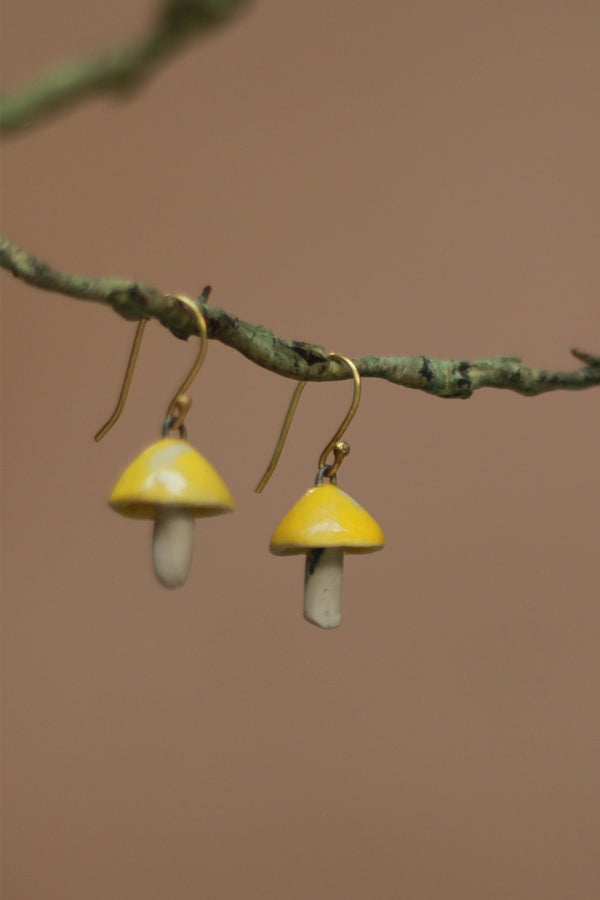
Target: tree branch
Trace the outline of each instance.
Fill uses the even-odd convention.
[[[515,357],[493,357],[474,361],[438,360],[422,356],[366,356],[354,360],[362,377],[381,378],[405,387],[421,390],[442,398],[469,398],[475,390],[484,387],[507,389],[528,396],[560,389],[575,390],[600,385],[600,357],[572,349],[572,354],[585,365],[573,371],[561,372],[536,369],[524,365]],[[177,337],[184,339],[198,333],[194,315],[173,296],[165,295],[155,287],[127,279],[107,277],[91,278],[58,271],[0,236],[0,265],[18,278],[38,288],[108,305],[126,319],[155,318]],[[341,380],[350,377],[346,366],[328,359],[326,350],[318,345],[278,337],[265,327],[245,322],[225,310],[204,302],[209,294],[206,290],[197,302],[207,322],[208,336],[236,350],[258,365],[276,374],[298,380],[320,381]]]
[[[149,76],[152,69],[177,50],[185,42],[221,23],[244,4],[247,0],[166,0],[147,35],[131,45],[105,53],[94,59],[77,62],[58,68],[10,97],[2,96],[0,104],[0,129],[15,130],[29,126],[42,117],[95,93],[129,91]]]

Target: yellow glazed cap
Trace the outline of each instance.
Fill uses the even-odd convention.
[[[145,449],[125,470],[114,487],[109,499],[110,506],[123,515],[136,518],[155,518],[155,507],[163,505],[188,507],[197,517],[217,515],[234,509],[234,502],[228,487],[208,461],[185,440],[178,438],[163,438]]]
[[[271,552],[278,555],[301,553],[312,548],[323,548],[342,547],[346,552],[363,553],[381,549],[385,543],[385,537],[379,525],[359,504],[335,485],[328,483],[313,487],[298,500],[280,522],[272,536],[270,546]]]

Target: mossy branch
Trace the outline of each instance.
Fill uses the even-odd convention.
[[[0,128],[7,131],[26,128],[42,117],[82,100],[91,94],[106,92],[128,92],[148,77],[152,70],[189,40],[227,20],[237,9],[245,4],[248,0],[167,0],[156,16],[151,28],[145,36],[132,44],[103,54],[94,59],[75,62],[52,71],[12,96],[3,96],[0,101]]]
[[[600,385],[600,357],[572,349],[572,354],[584,365],[572,371],[562,372],[530,368],[514,357],[493,357],[474,361],[438,360],[423,356],[365,356],[354,360],[362,377],[381,378],[398,385],[423,391],[442,398],[468,398],[480,387],[507,389],[529,397],[559,389],[575,390]],[[198,331],[194,316],[183,304],[154,287],[137,281],[110,277],[88,278],[55,269],[0,236],[0,265],[25,282],[39,288],[81,299],[104,303],[128,320],[155,318],[176,336],[184,339]],[[206,303],[206,289],[197,301],[206,320],[209,338],[216,339],[236,350],[258,365],[276,374],[298,380],[320,381],[339,380],[350,377],[346,366],[328,359],[327,352],[322,346],[278,337],[265,327],[245,322],[223,309]]]

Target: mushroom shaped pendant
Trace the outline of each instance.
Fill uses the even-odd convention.
[[[164,437],[147,448],[125,469],[112,491],[109,500],[110,507],[123,515],[134,518],[154,519],[153,546],[154,571],[159,581],[166,587],[178,587],[185,583],[191,567],[195,518],[217,515],[234,510],[234,502],[228,487],[210,463],[183,438]]]
[[[385,543],[384,535],[379,525],[358,503],[332,483],[318,483],[300,498],[282,519],[271,537],[270,549],[273,554],[282,555],[306,553],[304,592],[304,618],[322,628],[333,628],[339,626],[341,619],[340,605],[344,553],[367,553],[382,549]]]

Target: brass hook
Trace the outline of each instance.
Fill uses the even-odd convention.
[[[110,417],[94,436],[94,441],[99,442],[113,426],[120,416],[124,407],[128,393],[139,351],[147,319],[140,319],[136,329],[135,335],[126,370],[120,394],[115,409]]]
[[[165,295],[169,298],[175,299],[182,303],[193,311],[199,327],[201,344],[194,365],[170,403],[166,414],[165,425],[167,432],[172,428],[182,428],[184,418],[192,402],[185,394],[196,376],[205,358],[208,346],[207,337],[207,327],[204,317],[194,302],[186,297],[178,295]],[[128,362],[120,394],[114,411],[105,424],[99,429],[94,438],[96,442],[100,441],[113,426],[121,415],[127,398],[147,319],[141,319],[138,324]]]
[[[361,392],[361,381],[359,372],[353,361],[346,357],[336,353],[329,353],[329,358],[338,360],[346,364],[350,368],[354,382],[354,391],[352,403],[345,417],[333,436],[324,449],[319,458],[319,468],[320,478],[324,473],[329,477],[335,475],[344,458],[350,451],[349,445],[345,442],[340,440],[355,414],[359,404]],[[296,387],[289,405],[273,455],[265,472],[255,489],[258,494],[263,490],[270,478],[277,464],[284,446],[290,426],[302,392],[308,381],[300,381]],[[330,466],[325,465],[327,457],[332,450],[334,451],[334,463]],[[321,471],[326,468],[326,472]]]
[[[183,421],[192,401],[185,395],[185,391],[189,388],[199,371],[204,361],[208,347],[207,328],[205,319],[195,304],[188,298],[177,295],[169,295],[188,306],[195,314],[199,328],[201,345],[193,366],[169,405],[165,419],[165,427],[167,431],[172,428],[181,428]]]

